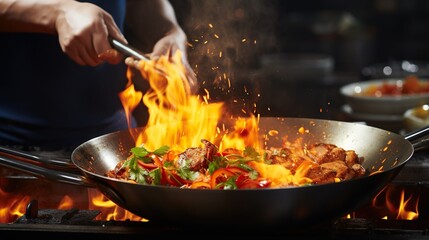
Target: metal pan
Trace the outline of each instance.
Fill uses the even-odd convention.
[[[420,149],[425,142],[420,140],[427,135],[429,127],[405,136],[377,128],[355,123],[328,120],[297,118],[261,118],[260,126],[262,135],[273,129],[280,131],[277,137],[272,137],[268,144],[278,146],[282,136],[287,135],[290,141],[302,136],[307,143],[323,142],[334,144],[345,149],[354,149],[364,160],[363,165],[368,172],[367,176],[342,182],[309,186],[274,189],[214,190],[198,189],[182,189],[173,187],[136,184],[109,178],[104,176],[106,172],[114,168],[118,162],[128,157],[130,149],[136,145],[128,131],[115,132],[98,137],[83,143],[74,150],[71,157],[73,164],[82,171],[82,175],[65,173],[60,173],[58,178],[52,176],[53,169],[46,170],[50,174],[49,178],[75,184],[95,187],[119,206],[137,215],[158,223],[185,226],[209,227],[214,226],[271,228],[272,227],[303,227],[335,220],[370,202],[373,197],[389,184],[413,154],[416,149]],[[0,164],[32,173],[35,169],[19,166],[10,159],[0,157]],[[297,133],[300,127],[306,128],[306,134]]]

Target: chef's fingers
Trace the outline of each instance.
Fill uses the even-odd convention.
[[[195,73],[187,61],[185,61],[184,64],[185,69],[184,70],[184,75],[183,80],[187,81],[189,85],[188,94],[193,94],[197,93],[198,89],[198,86],[197,77]],[[130,67],[138,69],[141,69],[143,65],[146,63],[140,60],[135,60],[135,59],[131,57],[127,57],[125,60],[125,64]],[[140,71],[144,78],[147,78],[144,71]],[[165,75],[169,74],[168,73],[160,71],[159,73]]]
[[[86,65],[95,66],[101,63],[101,60],[95,55],[95,50],[87,47],[91,40],[85,40],[85,37],[72,35],[73,34],[63,34],[59,35],[60,39],[60,44],[63,51],[66,54],[74,61],[80,65]]]
[[[95,50],[90,44],[85,42],[84,44],[84,48],[83,50],[79,52],[80,57],[81,57],[85,64],[86,65],[92,66],[96,66],[102,63],[101,59],[98,58],[98,55]]]
[[[63,48],[63,50],[69,57],[71,59],[78,64],[83,66],[86,65],[85,61],[82,59],[79,53],[79,51],[75,50],[70,50],[66,49],[65,51]]]
[[[137,68],[138,70],[139,66],[139,60],[135,60],[135,59],[131,57],[127,57],[125,60],[125,64],[130,67]]]

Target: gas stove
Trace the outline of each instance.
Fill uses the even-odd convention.
[[[4,212],[0,226],[0,232],[11,234],[16,237],[33,236],[66,237],[100,239],[126,239],[132,237],[184,237],[188,238],[215,237],[248,237],[270,239],[286,238],[293,239],[344,239],[429,239],[429,206],[425,203],[429,202],[429,151],[423,150],[415,153],[395,178],[371,203],[335,221],[323,222],[317,225],[293,229],[219,229],[215,226],[205,229],[190,227],[166,225],[151,222],[128,213],[122,209],[116,217],[111,217],[112,206],[99,208],[89,207],[89,198],[95,195],[102,196],[97,189],[57,182],[49,181],[11,171],[0,178],[0,195],[13,196],[21,201],[24,206],[24,213],[17,217],[6,218]],[[400,201],[409,205],[402,208],[405,215],[400,216],[399,212],[394,212],[391,208],[400,208]],[[73,204],[59,207],[65,199],[73,199]],[[3,196],[0,200],[0,209],[4,209],[6,203]]]

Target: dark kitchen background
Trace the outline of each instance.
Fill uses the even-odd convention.
[[[421,0],[354,0],[350,1],[336,0],[237,0],[233,1],[227,0],[172,0],[180,23],[188,34],[190,44],[189,58],[195,69],[202,87],[210,91],[212,99],[226,102],[237,113],[250,111],[257,112],[264,116],[309,117],[346,120],[342,108],[344,100],[339,93],[339,87],[348,83],[372,78],[367,67],[388,62],[405,60],[418,61],[429,60],[429,1]]]

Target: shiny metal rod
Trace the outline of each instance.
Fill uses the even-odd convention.
[[[111,38],[109,38],[109,40],[113,48],[117,50],[123,54],[127,56],[133,57],[134,59],[139,60],[144,60],[149,61],[149,59],[142,53],[136,49],[126,44],[122,43],[115,39]]]

